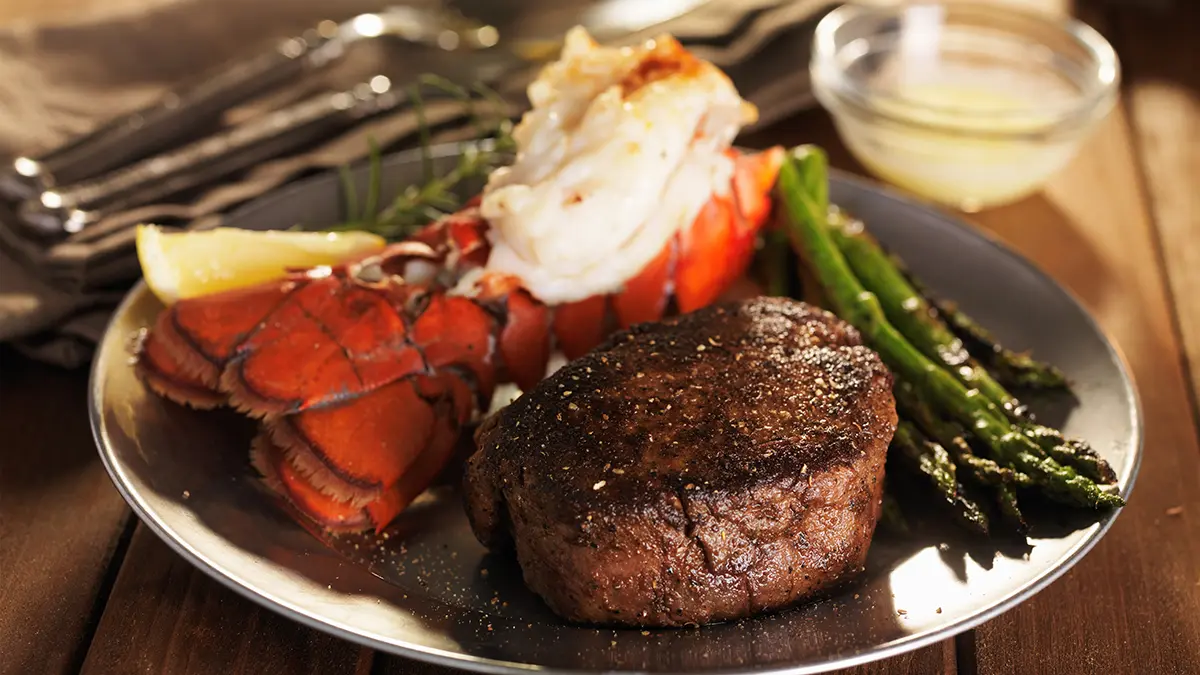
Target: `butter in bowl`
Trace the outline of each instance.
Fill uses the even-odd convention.
[[[876,176],[927,199],[968,211],[1006,204],[1036,191],[1074,156],[1080,144],[1113,107],[1119,83],[1119,62],[1110,44],[1092,28],[1077,21],[988,4],[921,2],[902,5],[845,5],[828,14],[817,27],[810,67],[815,95],[832,116],[843,141],[855,157]]]

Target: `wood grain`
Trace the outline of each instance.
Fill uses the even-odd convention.
[[[216,582],[174,553],[144,525],[138,526],[83,665],[83,673],[121,674],[158,673],[209,675],[219,673],[310,673],[314,675],[364,675],[370,671],[372,651],[314,630],[264,609]]]
[[[1150,201],[1150,210],[1160,241],[1161,262],[1169,284],[1183,344],[1195,406],[1200,390],[1200,303],[1195,302],[1200,296],[1200,53],[1195,42],[1200,21],[1200,3],[1179,3],[1174,13],[1168,16],[1128,11],[1118,12],[1110,23],[1116,47],[1122,59],[1125,75],[1125,91],[1138,159]]]
[[[0,347],[0,674],[65,673],[76,670],[92,628],[97,609],[106,589],[105,573],[130,513],[114,489],[95,452],[86,414],[86,372],[68,372],[32,363]]]

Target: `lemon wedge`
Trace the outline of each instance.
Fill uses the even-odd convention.
[[[354,231],[333,233],[282,231],[253,231],[234,228],[224,228],[195,232],[171,232],[154,225],[139,225],[136,234],[137,252],[144,278],[152,291],[161,301],[168,305],[178,300],[248,286],[282,277],[288,268],[302,268],[338,264],[350,258],[381,250],[387,242],[372,233]]]

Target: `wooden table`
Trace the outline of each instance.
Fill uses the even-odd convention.
[[[1077,294],[1124,351],[1137,382],[1145,415],[1145,459],[1133,498],[1109,534],[1079,565],[1030,601],[975,630],[916,652],[856,669],[860,673],[1200,673],[1200,452],[1197,398],[1200,369],[1200,183],[1200,64],[1194,43],[1200,14],[1195,2],[1180,0],[1173,12],[1158,14],[1113,5],[1083,14],[1116,44],[1125,66],[1124,100],[1075,160],[1043,193],[970,219],[1004,239]],[[85,415],[86,372],[64,372],[29,362],[0,349],[0,673],[321,673],[445,673],[449,671],[381,654],[300,626],[241,598],[184,562],[131,515],[97,460]],[[818,142],[830,149],[836,166],[862,171],[843,151],[823,113],[813,110],[782,123],[768,137],[773,142]]]

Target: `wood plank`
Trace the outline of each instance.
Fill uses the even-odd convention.
[[[1182,2],[1171,15],[1126,10],[1116,13],[1112,21],[1112,38],[1121,57],[1125,74],[1125,91],[1138,159],[1150,200],[1150,211],[1159,237],[1162,265],[1169,282],[1176,317],[1183,341],[1194,402],[1200,399],[1200,305],[1194,300],[1200,296],[1200,178],[1200,51],[1196,46],[1196,27],[1200,25],[1200,3]]]
[[[88,674],[128,673],[219,674],[254,673],[311,673],[315,675],[362,674],[370,672],[372,651],[307,627],[262,608],[216,582],[177,555],[143,525],[138,525],[81,671]]]
[[[65,371],[31,362],[0,347],[0,609],[0,673],[63,673],[76,671],[95,621],[97,603],[107,589],[105,574],[130,513],[112,485],[96,454],[86,415],[86,373]]]

